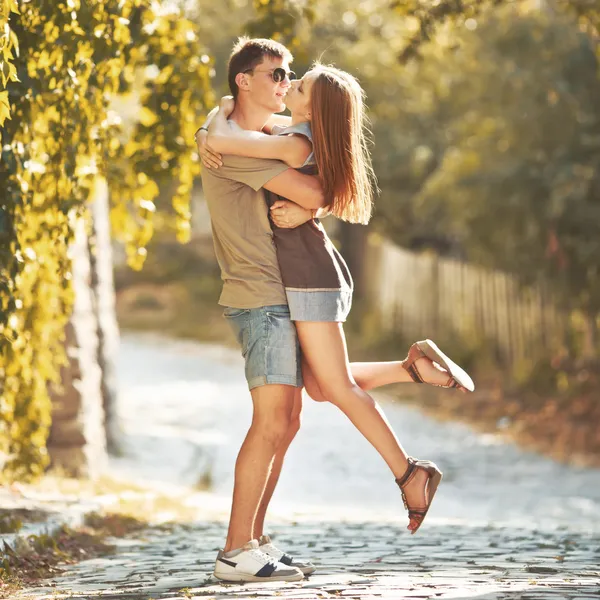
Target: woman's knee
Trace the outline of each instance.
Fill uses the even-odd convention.
[[[358,396],[365,399],[370,399],[356,383],[349,381],[347,382],[339,382],[337,385],[328,383],[321,386],[322,393],[327,397],[329,402],[337,406],[342,405],[348,401]]]
[[[326,396],[322,392],[320,388],[313,379],[305,382],[305,386],[306,392],[311,399],[318,402],[326,402],[327,400]]]

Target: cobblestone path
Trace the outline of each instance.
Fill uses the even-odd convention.
[[[210,575],[217,550],[223,539],[224,522],[202,523],[181,527],[152,529],[134,539],[122,540],[116,556],[86,561],[75,566],[49,588],[29,590],[26,596],[37,600],[67,598],[73,599],[132,600],[179,598],[282,598],[300,600],[331,598],[409,598],[432,599],[441,598],[493,600],[600,599],[600,537],[585,533],[571,534],[565,531],[545,532],[488,527],[426,524],[417,535],[411,536],[396,523],[305,521],[294,524],[279,524],[273,531],[275,541],[282,548],[313,559],[318,568],[315,574],[299,583],[239,584],[220,584]]]

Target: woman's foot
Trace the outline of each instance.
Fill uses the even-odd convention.
[[[425,383],[438,386],[442,386],[446,385],[450,377],[450,373],[427,357],[423,357],[415,360],[414,364]]]
[[[427,486],[429,479],[428,473],[424,470],[418,469],[413,478],[403,489],[408,507],[426,507],[429,502],[427,491]],[[420,523],[421,519],[414,517],[410,518],[411,514],[409,512],[409,523],[407,527],[411,532],[417,529]]]
[[[466,372],[453,362],[444,354],[439,349],[430,339],[412,344],[410,348],[406,359],[402,361],[402,365],[414,382],[423,383],[446,388],[457,388],[463,392],[474,391],[474,385],[472,380]]]
[[[413,535],[420,528],[427,514],[442,477],[442,473],[436,465],[431,461],[415,459],[407,456],[407,468],[403,475],[395,480],[400,488],[404,504],[409,513],[409,523],[407,527]]]

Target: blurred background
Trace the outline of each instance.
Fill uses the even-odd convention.
[[[20,13],[0,13],[12,32],[2,45],[0,120],[3,146],[0,167],[0,266],[1,272],[0,455],[3,482],[31,480],[53,465],[75,475],[94,477],[105,470],[109,455],[123,462],[133,451],[161,454],[166,478],[207,489],[229,485],[232,457],[213,449],[240,442],[244,426],[229,420],[239,404],[248,409],[241,362],[217,301],[221,287],[192,135],[226,89],[226,63],[233,43],[241,34],[276,38],[294,52],[293,69],[301,76],[317,59],[353,73],[366,91],[372,134],[371,150],[380,188],[374,217],[368,228],[325,219],[326,229],[350,265],[358,289],[346,331],[352,360],[400,360],[414,340],[431,338],[472,374],[478,388],[472,396],[402,385],[387,389],[386,406],[413,404],[439,420],[462,421],[489,435],[475,442],[494,454],[498,438],[573,465],[595,467],[600,464],[600,370],[598,328],[600,305],[600,9],[593,0],[432,0],[240,0],[169,2],[96,2],[91,8],[71,0],[63,6],[22,4]],[[192,472],[173,476],[180,444]],[[469,431],[455,424],[451,435],[457,454]],[[401,411],[396,418],[400,427],[414,418]],[[158,470],[159,457],[153,455],[147,477]],[[232,407],[213,423],[216,406]]]

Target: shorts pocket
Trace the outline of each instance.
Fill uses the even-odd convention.
[[[290,318],[290,312],[288,304],[283,306],[272,306],[265,309],[265,313],[267,317],[271,318],[289,320]]]
[[[226,307],[223,312],[223,315],[234,334],[244,357],[245,357],[247,352],[250,333],[250,326],[249,309],[239,309]]]
[[[274,347],[289,347],[290,341],[294,342],[297,337],[295,327],[290,318],[289,309],[284,312],[268,310],[265,311],[266,319],[268,345]]]
[[[266,347],[267,373],[270,375],[287,375],[295,377],[299,356],[299,345],[295,326],[290,318],[288,307],[287,306],[274,310],[270,309],[266,311],[267,326]]]
[[[223,312],[223,316],[226,318],[234,318],[239,317],[250,312],[250,309],[242,309],[236,308],[226,307]]]

